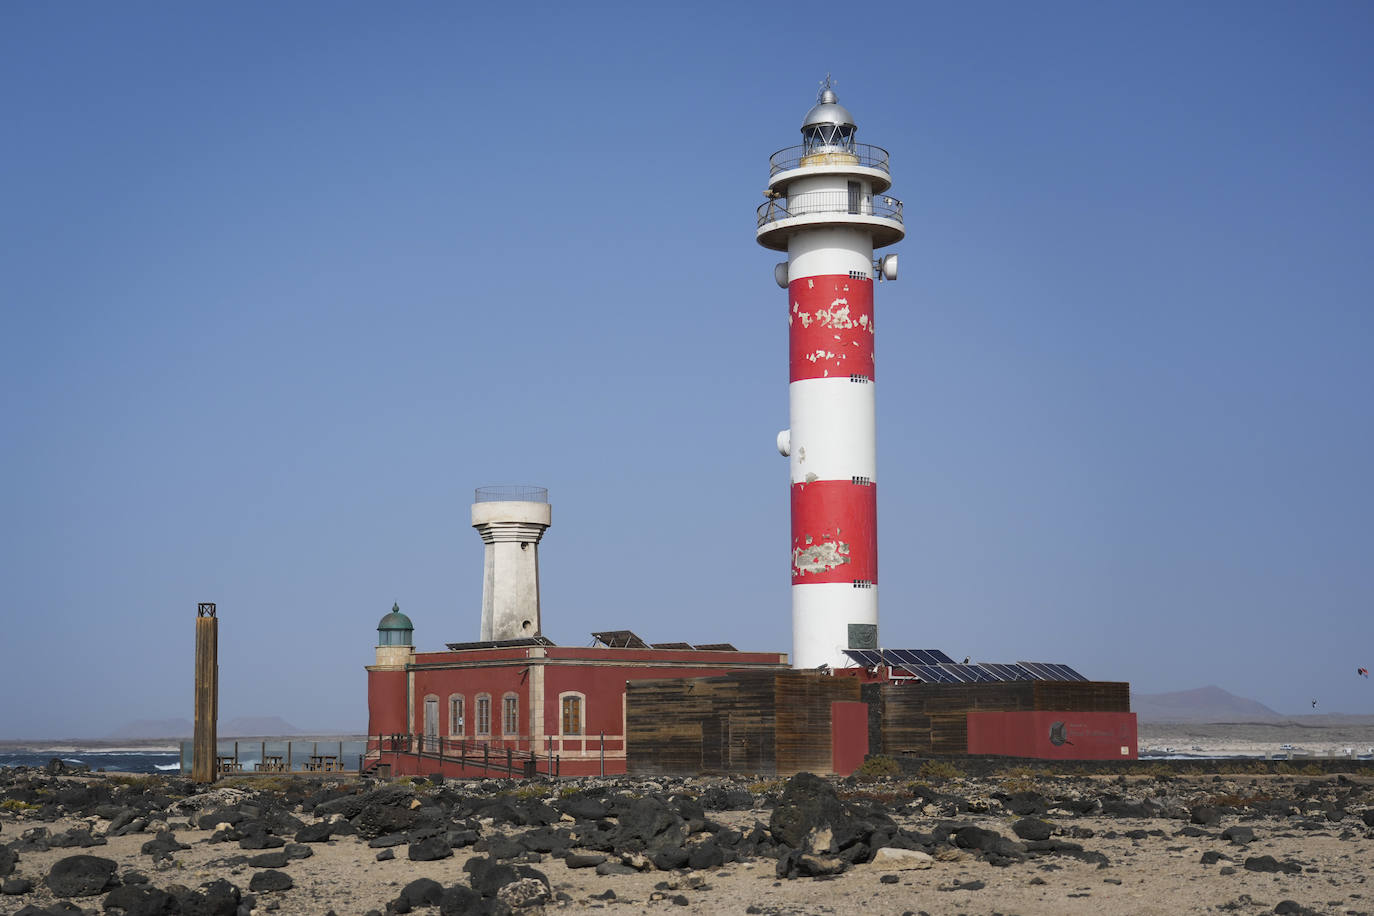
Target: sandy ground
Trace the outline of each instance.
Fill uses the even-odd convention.
[[[1320,913],[1374,913],[1374,834],[1351,817],[1320,831],[1297,829],[1289,817],[1245,817],[1257,840],[1244,848],[1219,837],[1222,828],[1241,821],[1232,815],[1199,838],[1176,835],[1189,821],[1176,818],[1134,819],[1072,816],[1062,811],[1045,816],[1061,836],[1087,827],[1095,836],[1075,841],[1108,857],[1108,868],[1059,855],[998,868],[951,846],[924,869],[900,871],[874,864],[857,866],[833,879],[776,879],[773,860],[759,859],[711,871],[599,876],[591,869],[570,869],[560,860],[547,857],[535,865],[569,901],[548,906],[547,911],[635,913],[902,914],[1090,914],[1267,913],[1287,899]],[[410,862],[402,845],[393,861],[376,861],[377,851],[348,835],[311,846],[315,854],[284,868],[296,885],[289,891],[258,894],[256,913],[355,915],[385,908],[407,882],[426,876],[445,884],[467,883],[462,864],[476,852],[459,848],[451,858],[433,862]],[[223,876],[246,891],[254,869],[225,860],[258,854],[231,843],[208,843],[209,831],[188,829],[184,818],[169,819],[178,839],[192,847],[159,866],[139,851],[152,832],[116,837],[103,846],[22,853],[17,872],[41,885],[24,897],[0,897],[0,913],[12,913],[28,902],[45,906],[54,899],[39,881],[57,860],[79,852],[106,857],[149,875],[153,886],[198,885]],[[1288,795],[1313,779],[1288,775],[1171,780],[1167,791],[1185,805],[1226,793]],[[937,811],[898,819],[922,831],[943,819],[975,824],[1014,838],[1011,814],[943,816]],[[997,777],[980,780],[955,780],[941,790],[971,799],[1014,786]],[[1264,855],[1302,864],[1300,874],[1270,874],[1244,870],[1245,857]],[[768,810],[713,812],[712,818],[741,828],[768,821]],[[0,838],[10,840],[35,822],[0,817]],[[101,822],[93,819],[45,824],[52,831]],[[1041,777],[1036,788],[1053,793],[1056,777]],[[100,896],[77,901],[98,913]],[[1220,852],[1221,860],[1203,865],[1203,853]],[[1374,785],[1374,776],[1354,776],[1360,786]],[[594,899],[611,889],[614,900]],[[895,883],[882,883],[883,875],[895,875]],[[1133,840],[1127,831],[1148,831]],[[1335,776],[1316,780],[1335,785]]]
[[[1172,724],[1142,723],[1138,726],[1138,745],[1142,755],[1149,749],[1171,748],[1179,754],[1204,754],[1212,756],[1239,756],[1260,757],[1288,753],[1335,757],[1374,753],[1374,726],[1362,725],[1310,727],[1290,724]],[[1285,751],[1283,744],[1293,744],[1293,751]]]

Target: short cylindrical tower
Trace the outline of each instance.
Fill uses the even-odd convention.
[[[538,554],[538,547],[545,530],[551,525],[551,512],[546,489],[538,487],[502,487],[478,487],[471,511],[472,524],[486,545],[485,550],[481,628],[480,640],[503,640],[541,636]]]
[[[369,751],[376,748],[375,736],[402,734],[407,732],[407,679],[406,666],[414,661],[413,625],[409,617],[400,611],[398,604],[394,603],[391,611],[382,617],[377,626],[376,664],[368,666],[369,738]]]
[[[875,262],[873,251],[904,238],[902,203],[885,193],[891,185],[887,150],[854,141],[857,128],[851,113],[839,104],[828,78],[801,126],[803,144],[778,151],[771,158],[767,202],[758,208],[756,240],[764,247],[788,253],[788,260],[775,266],[774,279],[788,291],[790,428],[777,435],[779,452],[790,458],[792,555],[793,663],[795,667],[842,666],[845,648],[877,648],[877,569],[875,398],[873,286],[876,276],[896,279],[896,254]]]

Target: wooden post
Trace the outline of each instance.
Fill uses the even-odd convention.
[[[196,625],[195,694],[192,781],[199,783],[213,783],[217,777],[217,719],[218,703],[217,628],[216,605],[212,603],[199,603]]]

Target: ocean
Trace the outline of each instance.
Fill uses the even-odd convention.
[[[59,744],[54,747],[0,747],[0,767],[42,767],[55,757],[71,765],[85,764],[93,771],[178,774],[184,756],[188,770],[193,756],[190,741],[182,741],[179,749],[165,745],[161,748],[102,748],[81,747],[79,743]],[[367,745],[362,738],[311,739],[223,740],[217,744],[217,755],[237,760],[240,771],[250,773],[257,771],[264,755],[275,758],[274,765],[302,772],[313,754],[332,755],[347,769],[357,770]]]
[[[181,768],[179,751],[153,750],[102,750],[71,748],[59,750],[8,749],[0,750],[0,767],[44,767],[55,757],[69,765],[86,765],[93,771],[100,770],[143,774],[162,773],[176,773]]]

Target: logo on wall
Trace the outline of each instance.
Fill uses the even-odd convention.
[[[1061,746],[1067,744],[1072,746],[1072,742],[1068,741],[1065,723],[1061,721],[1057,721],[1051,724],[1049,732],[1049,739],[1051,744],[1055,746]]]

